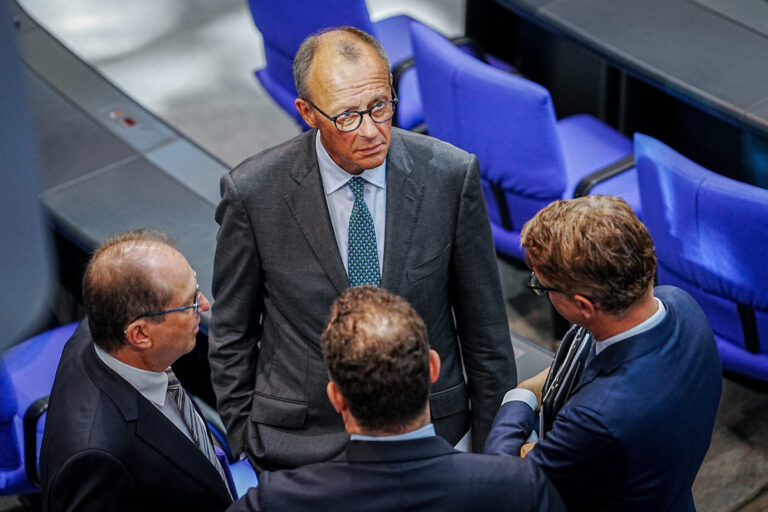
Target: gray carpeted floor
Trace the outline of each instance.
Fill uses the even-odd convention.
[[[251,73],[264,64],[261,38],[253,25],[244,0],[163,0],[135,0],[128,2],[113,0],[71,0],[67,2],[51,2],[47,0],[18,0],[42,24],[136,100],[204,148],[228,164],[233,165],[250,155],[299,133],[299,127],[269,99]],[[755,512],[768,510],[768,495],[761,493],[768,483],[768,396],[726,379],[718,420],[711,448],[694,486],[697,507],[700,512]],[[522,286],[526,273],[501,262],[511,330],[550,349],[554,346],[551,310],[545,298],[536,302]],[[374,20],[403,10],[452,36],[463,32],[464,0],[367,0]],[[20,505],[15,497],[0,499],[0,510],[16,510]]]

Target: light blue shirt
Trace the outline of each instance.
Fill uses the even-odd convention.
[[[597,355],[610,346],[636,335],[651,329],[660,323],[666,317],[666,308],[659,298],[653,297],[657,304],[657,308],[656,312],[643,322],[628,330],[600,341],[595,341],[595,354]]]
[[[188,438],[193,440],[180,412],[174,401],[167,395],[168,377],[165,372],[157,372],[140,369],[129,365],[117,359],[96,345],[94,345],[96,353],[101,361],[126,381],[152,404]]]
[[[349,221],[354,201],[354,195],[351,189],[346,185],[349,180],[355,176],[347,172],[335,163],[323,146],[318,131],[316,139],[316,151],[320,173],[330,217],[342,262],[348,274],[348,237]],[[383,272],[383,260],[385,235],[386,203],[386,160],[381,166],[363,171],[359,176],[366,180],[364,188],[364,198],[373,220],[376,238],[380,272]]]
[[[365,441],[375,441],[379,442],[412,440],[417,439],[432,437],[436,435],[434,427],[432,423],[430,423],[416,430],[401,434],[386,436],[374,436],[358,434],[350,434],[350,440]]]

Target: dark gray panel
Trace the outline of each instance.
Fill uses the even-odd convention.
[[[70,98],[107,129],[141,152],[149,151],[179,138],[177,134],[116,88],[42,29],[38,28],[22,31],[18,36],[21,55],[30,67],[46,79],[57,89]],[[131,123],[123,122],[130,117]]]
[[[35,74],[28,72],[26,74],[34,126],[38,143],[38,152],[45,190],[90,173],[114,163],[138,155],[133,149],[84,114],[61,96]]]
[[[747,108],[766,97],[768,89],[768,39],[751,31],[691,2],[678,0],[563,0],[548,4],[538,11],[542,19],[633,74],[647,80],[688,101],[719,113],[737,122]],[[756,127],[765,131],[768,120],[764,120]]]
[[[712,10],[734,22],[741,24],[762,35],[768,37],[768,2],[765,0],[691,0]]]
[[[0,338],[0,351],[23,338],[46,309],[47,292],[52,282],[52,256],[38,197],[40,184],[29,115],[21,68],[11,26],[11,15],[8,2],[0,2],[0,86],[0,174],[3,178],[3,185],[0,189],[0,276],[0,323],[4,332]]]
[[[520,382],[535,376],[545,368],[551,365],[554,354],[533,342],[521,337],[510,331],[511,340],[514,348],[519,383]]]
[[[118,232],[141,228],[147,228],[166,232],[177,241],[177,246],[197,272],[201,291],[210,297],[212,270],[217,228],[214,218],[214,206],[189,190],[141,157],[116,168],[87,178],[74,184],[44,193],[43,199],[55,222],[87,246],[94,246]]]
[[[187,140],[181,139],[147,153],[146,157],[160,168],[206,200],[213,205],[218,204],[220,198],[219,183],[221,176],[229,170],[228,168]]]

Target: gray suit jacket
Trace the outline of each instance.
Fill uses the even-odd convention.
[[[215,214],[219,229],[213,275],[214,298],[210,350],[213,384],[232,449],[237,452],[246,450],[254,463],[264,468],[286,468],[329,459],[342,451],[348,439],[340,418],[329,404],[325,391],[328,375],[322,359],[320,340],[332,303],[349,283],[335,240],[319,172],[314,145],[316,131],[312,130],[248,159],[221,179],[221,201]],[[393,129],[387,164],[387,208],[382,287],[407,299],[426,322],[431,346],[440,354],[443,369],[430,397],[432,417],[438,433],[454,444],[466,432],[472,402],[473,447],[480,451],[504,392],[516,384],[516,371],[486,208],[480,184],[477,158],[433,138]],[[468,382],[462,373],[462,356]]]

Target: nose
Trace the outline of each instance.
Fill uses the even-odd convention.
[[[210,308],[210,303],[205,295],[201,292],[200,291],[199,305],[199,309],[204,312],[204,311],[208,311]]]
[[[361,125],[358,129],[359,134],[365,138],[372,139],[376,137],[378,133],[378,129],[377,125],[374,121],[370,113],[363,116],[362,120]]]

